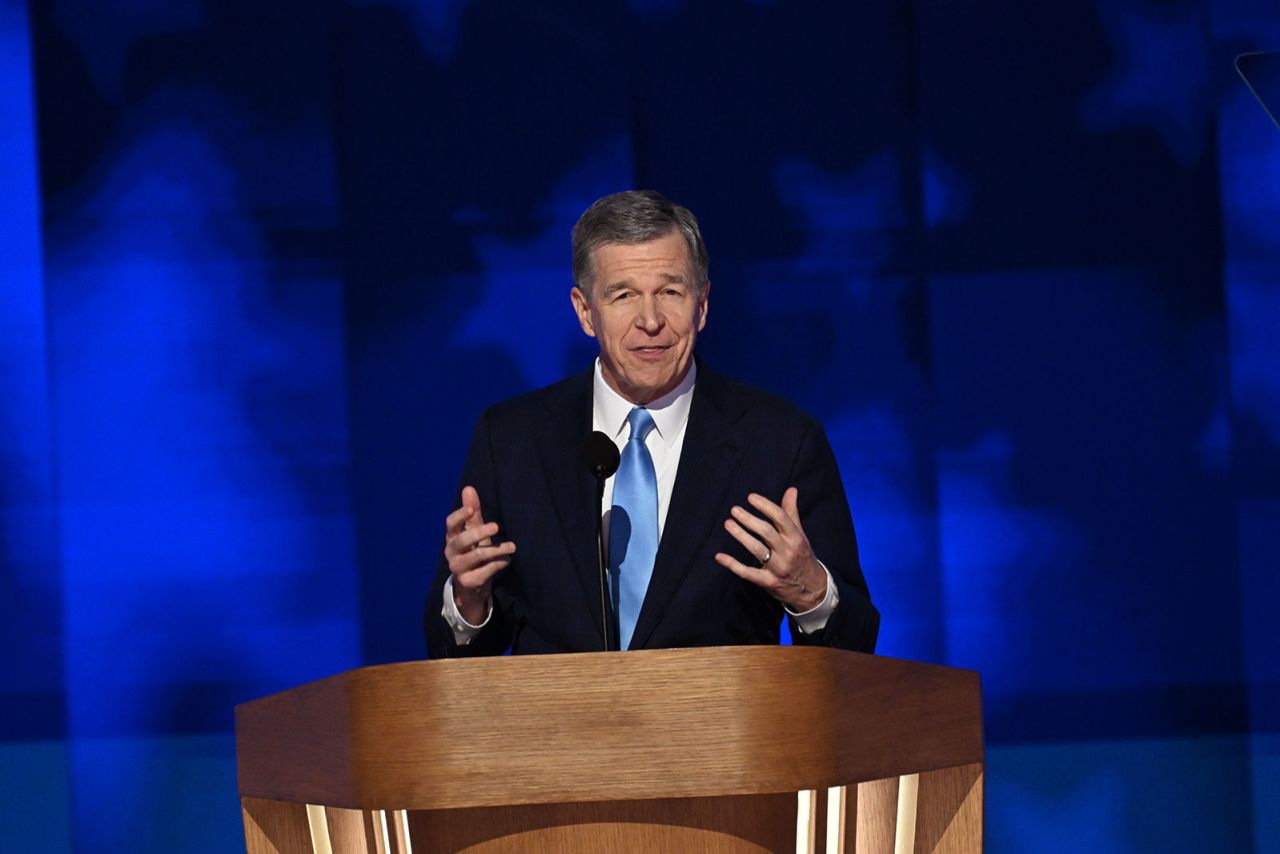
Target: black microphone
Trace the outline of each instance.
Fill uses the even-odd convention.
[[[615,473],[620,463],[620,454],[615,443],[604,433],[600,431],[595,431],[586,437],[582,451],[584,460],[594,476],[598,480],[602,482]]]
[[[616,472],[620,463],[620,453],[615,443],[603,432],[595,431],[586,437],[582,450],[584,461],[596,480],[597,490],[597,512],[595,516],[598,565],[600,582],[602,624],[604,635],[604,647],[607,652],[615,647],[611,642],[612,609],[609,604],[609,584],[605,546],[602,525],[604,488],[606,480]]]

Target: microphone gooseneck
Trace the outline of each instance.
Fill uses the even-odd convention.
[[[595,522],[598,565],[600,584],[602,626],[605,652],[615,649],[615,644],[611,642],[613,615],[610,605],[608,569],[602,525],[604,488],[606,480],[616,472],[620,463],[620,453],[615,443],[602,431],[593,431],[585,440],[582,450],[584,462],[596,480],[597,510]]]

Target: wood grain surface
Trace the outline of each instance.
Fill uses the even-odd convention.
[[[792,850],[795,841],[796,799],[794,793],[734,797],[623,801],[409,812],[409,823],[414,851],[522,852],[527,851],[666,851],[767,852]]]
[[[241,796],[352,808],[430,810],[524,804],[642,800],[777,793],[834,786],[984,761],[979,679],[973,672],[821,648],[737,647],[419,662],[362,668],[236,707],[237,758]]]
[[[857,787],[857,818],[854,830],[854,851],[858,854],[893,854],[896,836],[897,801],[900,781],[895,777],[860,783]]]
[[[335,854],[345,854],[349,852],[377,851],[375,831],[372,822],[372,814],[359,811],[332,807],[326,807],[326,815],[332,847]]]
[[[246,837],[246,854],[312,854],[313,848],[307,818],[306,804],[288,803],[247,798],[242,798],[242,812]]]
[[[919,799],[916,833],[916,850],[933,854],[959,854],[982,851],[984,774],[982,765],[976,764],[920,774]]]

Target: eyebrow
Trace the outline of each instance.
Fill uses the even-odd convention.
[[[623,280],[605,286],[602,290],[602,296],[607,296],[626,288],[632,287],[631,280]],[[662,275],[665,282],[672,284],[685,284],[687,281],[686,276],[679,274],[666,273]]]
[[[605,286],[602,290],[602,296],[607,296],[625,288],[630,287],[630,283],[626,281],[621,281]]]

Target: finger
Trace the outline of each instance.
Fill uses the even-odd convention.
[[[772,547],[757,538],[737,524],[733,519],[725,521],[726,530],[758,561],[764,563],[766,558],[771,556]]]
[[[456,583],[467,590],[480,590],[492,580],[493,576],[509,566],[510,560],[505,558],[491,561],[475,568],[462,575],[455,576]]]
[[[790,519],[782,508],[763,496],[753,492],[747,498],[752,507],[765,516],[772,524],[775,529],[783,533],[792,527]]]
[[[754,533],[767,544],[778,539],[779,530],[770,522],[751,513],[744,508],[735,505],[731,510],[732,517],[746,528]]]
[[[747,566],[731,556],[723,553],[717,553],[714,558],[719,564],[725,567],[744,580],[769,591],[776,589],[778,585],[777,579],[766,570]]]
[[[481,527],[467,529],[448,540],[446,544],[446,552],[454,554],[461,554],[472,550],[478,546],[488,546],[490,538],[496,535],[499,529],[497,523],[489,523]]]
[[[473,487],[468,485],[464,487],[461,494],[462,507],[472,509],[472,514],[466,522],[466,527],[473,527],[484,524],[484,520],[479,496],[477,490]]]
[[[448,535],[455,535],[463,530],[463,524],[474,512],[473,508],[466,506],[461,506],[446,517],[446,530]]]
[[[516,550],[514,543],[507,542],[496,546],[485,546],[477,548],[455,555],[449,559],[449,570],[455,576],[463,576],[474,571],[479,567],[493,560],[508,559]]]
[[[798,488],[791,486],[784,492],[782,503],[782,507],[784,511],[796,527],[802,527],[798,506]]]
[[[510,542],[494,545],[486,541],[477,546],[467,549],[456,550],[451,553],[445,553],[451,572],[465,571],[496,556],[508,555],[515,552],[515,544]]]

